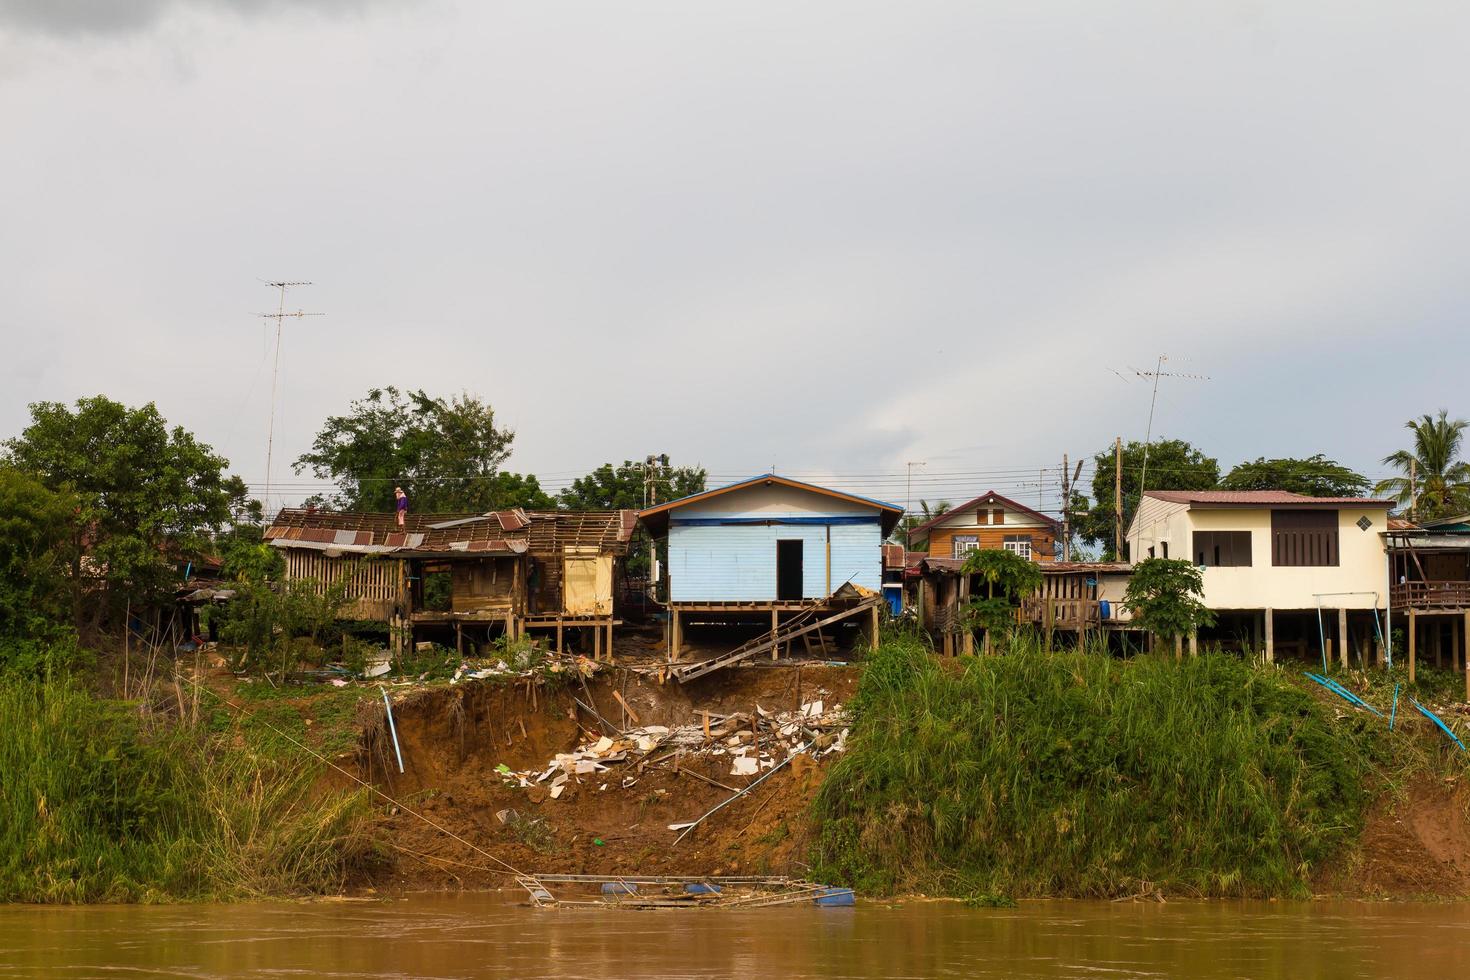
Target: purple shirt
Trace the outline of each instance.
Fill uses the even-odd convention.
[[[402,512],[407,511],[408,507],[408,500],[406,496],[400,496],[396,498],[396,510]]]

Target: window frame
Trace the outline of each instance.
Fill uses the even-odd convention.
[[[1006,550],[1018,555],[1029,561],[1034,560],[1034,543],[1031,535],[1016,534],[1018,535],[1005,535],[1002,542],[1002,547]]]
[[[979,534],[973,535],[956,534],[951,536],[951,557],[955,559],[964,559],[971,550],[979,550]],[[962,542],[968,543],[969,547],[962,553],[960,546]]]
[[[1253,536],[1249,530],[1193,530],[1191,551],[1195,565],[1206,568],[1253,567]]]
[[[1341,562],[1340,547],[1340,512],[1336,509],[1272,509],[1271,514],[1271,553],[1273,567],[1339,567]]]

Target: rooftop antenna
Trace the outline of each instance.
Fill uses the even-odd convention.
[[[276,330],[270,406],[270,418],[268,428],[267,463],[263,499],[265,509],[269,513],[273,455],[273,432],[276,413],[276,404],[283,321],[288,317],[320,316],[325,314],[302,312],[304,311],[286,312],[285,307],[286,292],[290,287],[313,285],[308,281],[277,281],[265,283],[271,287],[279,290],[278,312],[258,314],[265,319],[274,319]]]
[[[1146,485],[1146,480],[1152,425],[1155,410],[1159,379],[1163,377],[1207,381],[1212,380],[1207,376],[1194,374],[1163,372],[1162,365],[1168,359],[1166,354],[1159,354],[1155,370],[1149,371],[1133,369],[1135,374],[1139,377],[1152,380],[1152,392],[1146,433],[1144,455],[1139,484],[1139,499],[1141,504]]]

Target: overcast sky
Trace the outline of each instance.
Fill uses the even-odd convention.
[[[324,417],[381,384],[484,396],[517,434],[511,465],[555,487],[602,462],[663,452],[731,479],[772,467],[904,502],[904,463],[919,459],[914,496],[962,498],[992,487],[1035,501],[1037,470],[1145,433],[1150,386],[1132,373],[1168,354],[1165,369],[1210,379],[1164,379],[1153,433],[1188,438],[1229,465],[1251,456],[1329,454],[1378,477],[1408,418],[1440,407],[1470,415],[1464,380],[1470,347],[1470,137],[1463,100],[1470,87],[1470,7],[1462,2],[1087,2],[517,3],[363,0],[0,0],[0,437],[24,427],[27,403],[99,394],[159,409],[216,447],[251,484],[263,483],[271,382],[267,279],[312,280],[288,304],[327,315],[286,323],[274,470],[281,485]]]

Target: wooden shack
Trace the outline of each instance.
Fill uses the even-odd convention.
[[[634,511],[583,512],[506,510],[479,514],[412,514],[399,529],[392,514],[334,512],[302,508],[282,510],[265,532],[266,541],[284,553],[287,580],[312,580],[322,593],[339,582],[345,584],[347,602],[343,618],[378,620],[392,626],[395,646],[433,632],[442,639],[449,632],[458,648],[475,650],[501,636],[517,638],[532,630],[547,630],[562,650],[568,628],[589,634],[593,654],[611,656],[615,620],[614,583],[637,521]]]

